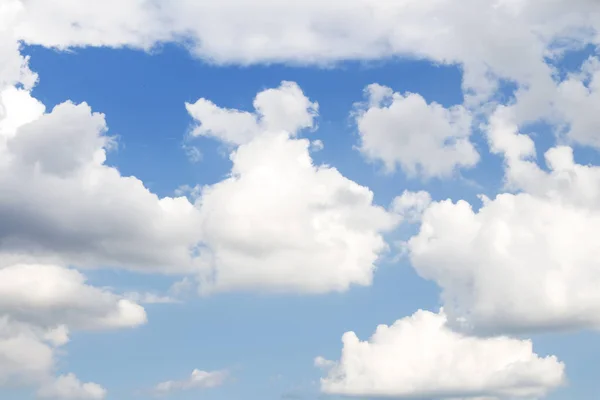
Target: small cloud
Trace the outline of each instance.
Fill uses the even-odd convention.
[[[169,292],[176,296],[185,296],[190,294],[194,287],[194,283],[187,277],[186,277],[181,280],[176,282],[170,287]]]
[[[128,292],[123,296],[126,298],[137,303],[144,304],[169,304],[180,303],[181,301],[172,297],[167,296],[163,296],[151,293]]]
[[[188,159],[191,163],[197,163],[201,161],[202,159],[202,153],[198,147],[191,145],[187,144],[183,144],[182,147]]]
[[[215,388],[223,385],[229,376],[229,372],[224,370],[208,372],[194,369],[189,377],[183,380],[171,380],[160,383],[154,387],[153,392],[157,395],[165,395],[172,392],[185,390]]]
[[[174,194],[177,196],[183,196],[188,197],[189,201],[193,202],[200,197],[202,188],[200,185],[191,186],[186,184],[187,185],[182,185],[175,189]]]
[[[315,152],[317,152],[323,150],[324,146],[324,144],[321,140],[317,139],[315,140],[313,140],[310,144],[310,151]]]
[[[99,385],[91,382],[85,383],[80,382],[78,378],[73,374],[61,375],[53,381],[43,386],[38,392],[38,397],[48,399],[79,400],[101,400],[105,399],[107,393],[106,389]]]

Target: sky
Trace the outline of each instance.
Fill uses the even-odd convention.
[[[600,2],[589,0],[402,0],[291,1],[223,0],[218,2],[135,0],[0,0],[0,397],[14,400],[261,399],[557,400],[590,399],[600,395],[596,364],[600,356],[600,247],[597,242],[600,225]]]

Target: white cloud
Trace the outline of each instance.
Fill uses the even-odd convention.
[[[522,88],[517,91],[515,101],[511,108],[512,118],[516,124],[521,125],[541,120],[550,124],[560,143],[575,144],[600,148],[600,137],[597,127],[600,121],[596,111],[600,105],[600,59],[596,56],[592,56],[583,62],[578,70],[568,71],[565,79],[542,79],[536,86],[529,88]]]
[[[81,329],[105,329],[134,327],[146,322],[146,314],[143,308],[134,302],[98,288],[86,284],[84,276],[75,270],[53,265],[31,265],[22,264],[0,268],[0,314],[5,313],[22,321],[45,327],[64,324],[70,327]]]
[[[366,87],[367,102],[360,105],[355,115],[361,140],[359,149],[368,159],[381,161],[389,172],[395,171],[397,165],[410,176],[421,175],[425,177],[443,177],[452,174],[456,169],[472,167],[478,162],[479,156],[469,138],[471,131],[471,114],[462,106],[444,107],[436,103],[428,103],[418,94],[408,93],[404,95],[394,92],[389,88],[376,84]]]
[[[311,141],[310,145],[310,149],[312,152],[316,152],[320,151],[324,149],[324,143],[322,142],[323,141],[318,139],[316,140]]]
[[[30,70],[28,66],[28,58],[20,55],[20,45],[13,30],[15,22],[19,15],[21,8],[20,2],[16,0],[5,0],[0,5],[0,59],[3,61],[0,64],[0,92],[6,88],[18,83],[20,83],[27,88],[31,88],[37,80],[37,75]],[[2,101],[0,101],[0,120],[3,115],[2,105]]]
[[[513,122],[514,115],[511,109],[501,107],[490,120],[489,135],[492,151],[504,154],[506,163],[506,181],[509,188],[519,190],[518,194],[504,193],[493,199],[482,197],[483,205],[477,212],[465,201],[452,201],[433,202],[423,215],[420,233],[407,242],[412,263],[420,275],[437,283],[443,290],[442,297],[450,322],[454,327],[486,334],[502,332],[525,332],[600,327],[599,260],[600,250],[595,240],[597,228],[600,224],[600,167],[575,164],[571,148],[562,146],[551,148],[545,155],[548,171],[543,170],[534,162],[535,146],[530,137],[518,133],[518,126]]]
[[[551,71],[545,62],[544,56],[561,54],[566,46],[578,47],[587,42],[598,42],[599,6],[595,0],[556,0],[542,5],[536,0],[463,0],[439,0],[427,2],[412,0],[399,2],[360,0],[325,2],[295,0],[284,4],[266,0],[243,2],[228,0],[212,3],[183,0],[164,2],[142,2],[135,0],[83,1],[74,6],[70,0],[11,0],[11,7],[20,9],[15,32],[27,42],[61,48],[86,45],[119,47],[128,46],[149,49],[155,44],[167,41],[184,41],[194,55],[211,62],[241,64],[284,62],[322,65],[342,60],[380,59],[395,56],[410,56],[447,64],[461,63],[466,70],[465,86],[487,94],[495,89],[497,76],[529,84],[536,84],[550,77]]]
[[[445,327],[446,319],[444,313],[436,314],[425,311],[419,311],[411,316],[397,321],[391,326],[380,325],[369,341],[360,341],[354,332],[348,332],[342,337],[343,347],[340,361],[334,362],[317,357],[316,365],[328,371],[328,375],[321,380],[321,389],[324,393],[368,397],[423,398],[449,399],[453,398],[526,399],[538,398],[564,383],[564,365],[553,356],[541,357],[534,353],[531,341],[514,339],[506,337],[482,338],[464,336]]]
[[[419,221],[424,210],[428,207],[432,200],[430,194],[424,191],[415,192],[405,191],[401,195],[396,197],[392,203],[391,210],[396,213],[408,222],[415,222]]]
[[[107,391],[101,386],[95,383],[81,383],[74,374],[68,374],[60,376],[50,383],[42,387],[38,392],[38,396],[42,398],[61,400],[101,400],[106,397]]]
[[[189,377],[183,380],[173,380],[162,382],[155,386],[153,392],[158,395],[164,395],[176,391],[195,389],[200,389],[213,388],[224,385],[229,376],[229,371],[214,371],[210,372],[194,369]]]
[[[564,134],[568,140],[580,144],[600,148],[600,116],[597,111],[600,107],[600,59],[592,56],[583,66],[581,75],[573,75],[558,85],[553,111],[565,121],[566,125]]]
[[[0,253],[18,255],[85,266],[104,266],[125,267],[148,271],[189,272],[195,268],[192,253],[193,248],[200,239],[198,229],[198,212],[186,198],[159,198],[148,190],[138,178],[121,176],[118,170],[105,164],[106,152],[114,142],[106,134],[106,124],[102,114],[92,112],[87,104],[61,103],[49,113],[44,113],[43,105],[31,97],[27,91],[10,88],[1,93],[7,117],[0,121],[0,184],[10,196],[0,196],[0,218],[3,222],[0,232]]]
[[[182,147],[186,156],[191,163],[197,163],[201,161],[203,156],[201,150],[196,146],[185,144]]]
[[[42,329],[36,328],[13,320],[5,315],[0,315],[0,387],[8,384],[19,385],[35,384],[42,380],[48,375],[54,364],[54,346],[50,337],[49,343],[45,340],[46,332]]]
[[[180,303],[180,300],[173,297],[160,295],[159,294],[151,293],[128,292],[124,294],[124,297],[128,299],[137,303],[144,304],[171,304]]]
[[[86,284],[83,275],[72,269],[51,265],[31,265],[19,264],[0,268],[0,385],[32,385],[40,387],[40,396],[64,399],[99,399],[104,397],[105,391],[96,384],[81,384],[70,374],[56,380],[53,376],[56,359],[56,350],[68,342],[70,330],[88,330],[130,328],[146,323],[146,314],[143,308],[132,301],[105,290]]]
[[[207,292],[255,289],[317,293],[347,290],[351,284],[371,285],[375,262],[387,247],[382,234],[396,225],[398,216],[374,205],[372,191],[344,177],[335,168],[313,165],[310,154],[311,142],[293,138],[300,129],[313,127],[318,105],[305,97],[301,89],[294,82],[283,82],[278,89],[268,89],[258,93],[254,101],[255,113],[216,108],[209,114],[198,111],[210,101],[202,99],[194,105],[186,105],[190,114],[201,123],[196,131],[239,146],[230,155],[233,165],[229,178],[216,184],[199,188],[182,188],[183,192],[190,192],[200,213],[202,242],[199,252],[203,270],[200,278],[202,290]]]
[[[292,139],[285,133],[264,133],[231,154],[233,167],[229,178],[214,185],[204,187],[196,203],[200,211],[204,247],[200,251],[202,260],[211,267],[204,283],[206,290],[262,289],[313,292],[344,291],[352,284],[371,285],[376,260],[387,247],[381,233],[395,227],[397,216],[373,204],[373,192],[344,177],[335,168],[313,165],[309,152],[310,141]]]
[[[192,132],[193,136],[207,136],[216,138],[228,144],[240,145],[247,143],[264,131],[285,131],[295,135],[299,130],[314,127],[314,119],[318,114],[318,104],[309,100],[296,83],[284,81],[278,88],[267,89],[258,93],[255,98],[253,104],[255,109],[254,113],[219,107],[209,100],[202,98],[191,104],[186,102],[186,108],[189,113],[198,123]]]

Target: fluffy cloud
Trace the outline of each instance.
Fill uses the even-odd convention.
[[[445,201],[432,203],[422,216],[422,224],[419,234],[409,240],[407,245],[413,265],[420,275],[437,283],[443,290],[442,299],[451,324],[456,328],[472,330],[483,334],[581,328],[600,328],[600,295],[597,289],[600,284],[599,268],[600,250],[594,238],[600,223],[600,167],[575,164],[571,148],[562,146],[551,148],[545,155],[548,171],[542,170],[535,162],[535,145],[528,136],[518,133],[518,127],[514,122],[514,110],[500,107],[491,119],[488,131],[492,151],[503,154],[506,161],[506,184],[520,193],[504,193],[491,200],[482,196],[483,206],[477,211],[465,201]]]
[[[33,384],[43,379],[53,367],[54,361],[54,346],[46,340],[48,332],[13,320],[4,314],[0,319],[0,387],[9,383],[14,384]]]
[[[0,91],[14,84],[19,83],[30,89],[37,80],[37,75],[30,71],[27,64],[28,59],[20,54],[20,44],[13,28],[21,8],[19,2],[10,0],[0,3],[0,59],[3,61],[0,64]],[[0,103],[0,120],[4,114],[1,100]]]
[[[425,398],[447,399],[454,398],[528,398],[541,397],[564,382],[564,365],[553,356],[541,357],[534,353],[531,341],[512,339],[507,337],[481,338],[464,336],[447,328],[445,315],[418,310],[414,315],[396,321],[392,326],[380,325],[368,342],[360,341],[353,331],[343,335],[343,347],[341,359],[337,363],[318,357],[315,364],[328,370],[328,375],[321,380],[321,388],[325,393],[368,397]]]
[[[190,115],[199,123],[191,133],[195,136],[207,136],[216,138],[226,143],[237,145],[245,144],[264,131],[286,131],[293,135],[302,129],[314,127],[314,119],[318,113],[318,104],[309,100],[296,83],[284,81],[278,88],[267,89],[257,94],[253,103],[255,109],[254,113],[232,109],[220,108],[209,100],[201,98],[192,104],[186,102],[186,108]]]
[[[569,141],[584,145],[600,148],[600,117],[597,111],[600,106],[600,60],[596,57],[591,57],[583,64],[581,73],[572,75],[558,85],[553,105],[553,114],[560,116],[565,125],[563,134]]]
[[[511,107],[512,118],[516,124],[522,126],[531,122],[542,121],[549,123],[559,141],[568,144],[575,144],[600,148],[600,138],[597,127],[600,122],[598,115],[595,111],[600,105],[600,59],[596,56],[592,56],[583,62],[578,70],[566,71],[566,77],[562,80],[558,76],[553,79],[547,79],[532,88],[522,88],[516,92],[516,100]]]
[[[341,2],[289,1],[284,4],[266,0],[241,3],[235,0],[221,1],[217,4],[187,0],[163,2],[128,0],[113,0],[100,2],[89,0],[74,5],[69,0],[8,0],[10,5],[19,11],[15,32],[26,42],[61,48],[90,45],[119,47],[126,46],[148,49],[157,43],[168,41],[185,42],[195,55],[211,62],[243,64],[285,62],[322,65],[343,60],[380,59],[397,55],[428,59],[442,63],[463,65],[465,70],[465,87],[488,94],[495,89],[497,76],[535,86],[551,77],[551,70],[545,62],[545,56],[556,57],[569,47],[579,47],[584,43],[597,42],[600,6],[593,0],[554,0],[542,5],[536,0],[509,1],[479,0],[440,0],[428,2],[413,0],[400,2],[353,0]]]
[[[241,144],[230,156],[233,165],[229,178],[216,184],[193,190],[201,220],[202,242],[199,252],[203,270],[201,278],[203,291],[242,289],[261,289],[317,293],[346,290],[352,284],[369,285],[372,280],[375,262],[386,247],[382,234],[393,227],[398,220],[397,216],[373,204],[373,192],[344,177],[335,168],[314,165],[310,156],[311,144],[308,140],[293,138],[299,129],[312,127],[318,105],[306,98],[296,83],[285,82],[278,88],[261,91],[254,100],[256,113],[218,109],[217,114],[206,114],[203,118],[197,106],[209,102],[205,100],[187,106],[191,115],[202,123],[196,130],[232,144]]]
[[[359,106],[356,115],[356,121],[361,138],[360,151],[370,159],[382,161],[389,172],[394,171],[397,165],[410,175],[420,174],[425,177],[439,177],[449,175],[457,168],[474,166],[480,158],[469,138],[471,131],[471,115],[463,106],[455,106],[448,109],[436,103],[427,104],[420,95],[409,93],[404,95],[393,92],[390,88],[374,84],[366,87],[367,102]]]
[[[201,257],[211,268],[205,282],[207,290],[211,286],[216,290],[227,290],[253,288],[310,292],[344,291],[352,284],[369,285],[372,280],[375,262],[387,246],[381,234],[394,227],[397,221],[396,216],[373,204],[373,192],[344,177],[335,168],[313,165],[309,152],[310,141],[293,139],[283,132],[262,134],[249,143],[238,148],[231,156],[233,164],[230,178],[202,189],[197,205],[200,211],[204,246],[200,251]]]
[[[41,257],[62,263],[71,263],[83,266],[105,266],[126,267],[149,271],[188,272],[194,268],[192,249],[200,239],[198,229],[198,212],[186,198],[159,198],[144,187],[143,183],[134,177],[122,177],[118,170],[105,164],[107,150],[114,146],[114,140],[106,135],[107,128],[102,114],[92,112],[87,104],[62,103],[48,113],[44,113],[44,106],[30,96],[26,90],[9,88],[0,93],[6,112],[5,118],[0,120],[0,185],[5,195],[0,197],[0,218],[3,222],[0,232],[0,252],[7,254],[27,254],[30,258]]]
[[[393,200],[391,207],[392,211],[408,222],[415,222],[419,221],[424,210],[428,207],[432,200],[430,194],[424,191],[415,192],[405,191]]]
[[[86,284],[84,276],[76,270],[52,265],[30,265],[23,264],[10,266],[0,269],[0,312],[5,313],[21,321],[35,324],[39,326],[50,327],[63,324],[78,329],[101,329],[135,327],[146,322],[146,315],[144,309],[136,303],[106,291]]]
[[[159,383],[153,390],[156,395],[164,395],[176,391],[193,389],[212,388],[223,385],[227,379],[229,375],[228,371],[214,371],[210,372],[194,369],[189,377],[183,380],[172,380]]]
[[[41,388],[38,392],[39,397],[48,399],[65,400],[101,400],[105,398],[107,391],[99,385],[94,383],[81,383],[74,374],[67,374],[59,377],[49,384]]]
[[[53,375],[57,349],[68,342],[70,329],[110,329],[134,327],[146,322],[146,313],[142,307],[131,301],[105,290],[93,287],[85,283],[85,278],[75,270],[53,265],[30,265],[20,264],[0,268],[0,386],[10,383],[20,385],[35,385],[40,386],[39,396],[63,399],[102,399],[106,391],[95,383],[81,383],[71,374],[53,379]]]

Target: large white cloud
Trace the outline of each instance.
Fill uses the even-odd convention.
[[[295,82],[284,81],[278,88],[267,89],[257,94],[253,103],[255,109],[254,113],[219,107],[209,100],[200,97],[194,104],[186,103],[186,108],[190,115],[199,123],[192,132],[192,136],[207,136],[216,138],[226,143],[234,145],[240,145],[248,142],[264,131],[285,131],[295,135],[299,130],[313,127],[315,118],[318,112],[318,104],[309,100]]]
[[[548,171],[542,170],[535,162],[535,145],[529,137],[518,133],[513,108],[499,108],[491,119],[488,131],[492,151],[503,154],[506,161],[506,184],[519,193],[503,193],[492,199],[482,198],[484,204],[478,211],[465,201],[452,202],[448,200],[432,203],[423,214],[420,232],[407,243],[412,263],[420,275],[437,283],[443,290],[442,298],[451,324],[456,327],[486,334],[502,332],[526,332],[557,329],[600,328],[600,295],[597,289],[600,284],[600,249],[595,240],[600,222],[600,167],[575,164],[571,148],[563,146],[552,148],[544,154]]]
[[[204,249],[200,249],[201,257],[211,268],[205,284],[217,290],[260,288],[312,292],[344,291],[352,284],[367,285],[371,283],[377,259],[387,246],[381,234],[395,226],[396,216],[373,204],[373,193],[368,189],[344,177],[335,168],[313,165],[309,152],[310,141],[303,139],[291,139],[286,132],[262,134],[249,143],[241,146],[232,155],[233,167],[229,178],[214,185],[203,187],[197,205],[201,214]]]
[[[326,360],[321,357],[316,359],[316,364],[328,371],[327,376],[321,380],[321,390],[326,393],[366,397],[420,398],[453,399],[460,398],[515,399],[519,398],[530,399],[540,397],[564,383],[564,365],[553,356],[541,357],[534,353],[530,341],[505,337],[485,338],[467,337],[446,328],[446,318],[443,312],[436,314],[426,311],[419,311],[411,316],[397,321],[392,326],[380,325],[369,341],[360,341],[354,332],[344,333],[341,359],[336,362]]]
[[[48,113],[43,113],[44,107],[25,90],[9,88],[0,93],[5,106],[6,117],[0,121],[0,185],[3,189],[0,199],[0,218],[3,222],[0,232],[0,252],[7,254],[25,254],[31,257],[53,257],[62,262],[86,266],[104,266],[125,267],[148,271],[189,272],[195,267],[191,251],[200,238],[198,212],[186,198],[160,198],[148,190],[138,178],[121,176],[118,170],[105,164],[106,152],[115,142],[106,134],[107,128],[102,114],[92,112],[87,104],[62,103]]]
[[[200,212],[202,239],[199,256],[204,269],[201,277],[203,289],[207,291],[260,289],[317,293],[346,290],[351,284],[366,285],[371,284],[376,260],[387,247],[382,235],[400,220],[397,215],[373,204],[373,192],[344,177],[334,167],[314,165],[310,155],[310,141],[294,138],[300,129],[312,127],[318,105],[306,98],[296,83],[284,82],[279,88],[265,90],[257,94],[254,103],[256,113],[214,108],[210,114],[200,110],[209,101],[202,99],[193,105],[187,105],[189,113],[200,122],[199,134],[208,134],[230,144],[242,144],[231,153],[232,169],[228,178],[216,184],[195,189],[196,205]]]
[[[441,177],[451,175],[457,168],[474,166],[479,161],[479,156],[470,140],[472,118],[469,112],[462,106],[446,108],[436,103],[429,104],[418,94],[408,93],[404,95],[393,92],[391,88],[372,83],[364,90],[368,100],[357,108],[355,116],[361,141],[360,150],[368,159],[381,161],[390,173],[398,166],[411,176],[420,175],[427,177]]]
[[[81,1],[76,4],[69,0],[9,0],[14,7],[21,7],[16,33],[27,42],[62,48],[73,46],[130,46],[148,49],[154,44],[166,41],[183,41],[195,55],[212,62],[241,64],[283,62],[303,64],[322,64],[351,59],[378,59],[396,56],[424,58],[443,63],[457,63],[465,65],[465,86],[484,93],[494,89],[496,76],[536,85],[550,79],[551,74],[544,57],[559,54],[566,46],[577,47],[586,42],[597,42],[598,18],[600,7],[595,0],[554,0],[543,4],[534,0],[473,0],[463,1],[451,0],[390,2],[385,0],[357,0],[325,2],[298,0],[282,3],[271,0],[202,2],[191,0],[177,0],[166,2],[127,0],[97,2],[93,0]]]

